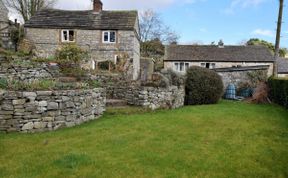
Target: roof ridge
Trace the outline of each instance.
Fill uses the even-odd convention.
[[[90,9],[91,10],[72,10],[64,9],[50,8],[46,8],[44,9],[43,9],[39,12],[44,11],[54,11],[69,12],[94,12],[94,11]],[[136,10],[104,10],[101,12],[139,12]]]
[[[177,45],[171,44],[172,45],[167,45],[165,46],[178,47],[176,46],[183,47],[217,47],[218,49],[218,45],[187,45],[181,44]],[[267,47],[263,45],[224,45],[224,49],[226,47],[245,47],[258,48]]]

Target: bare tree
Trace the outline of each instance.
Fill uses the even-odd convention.
[[[282,23],[283,12],[284,0],[279,0],[279,12],[278,16],[277,31],[276,37],[275,50],[275,54],[274,71],[274,76],[277,76],[278,74],[277,59],[279,58],[280,44],[281,33]]]
[[[18,13],[23,18],[24,22],[28,21],[36,12],[44,8],[49,8],[53,6],[57,0],[5,0],[5,4],[14,11]]]
[[[177,42],[178,38],[179,40],[179,35],[169,27],[167,25],[166,26],[158,13],[150,9],[151,10],[147,10],[140,14],[140,33],[141,41],[144,42],[156,39],[158,39],[163,43],[170,43]]]

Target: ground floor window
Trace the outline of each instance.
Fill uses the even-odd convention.
[[[201,63],[200,66],[204,68],[212,69],[216,68],[216,64],[214,63]]]
[[[185,72],[189,67],[189,63],[181,62],[175,62],[174,65],[174,69],[178,72]]]

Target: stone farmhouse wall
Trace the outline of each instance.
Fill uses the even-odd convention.
[[[273,75],[273,63],[271,62],[212,62],[212,61],[208,63],[215,63],[215,68],[230,68],[236,66],[246,67],[257,66],[264,66],[269,65],[268,71],[267,75],[269,76]],[[164,68],[167,69],[171,69],[175,70],[174,66],[174,62],[170,62],[170,61],[168,62],[164,62]],[[200,66],[201,68],[201,63],[207,63],[207,61],[191,62],[188,61],[184,63],[189,63],[189,66]],[[176,62],[178,62],[177,60]]]
[[[116,56],[127,55],[130,57],[126,60],[130,60],[132,62],[133,70],[133,74],[132,78],[135,80],[138,78],[140,70],[140,43],[135,32],[133,31],[127,31],[121,30],[117,31],[117,43],[102,43],[102,30],[85,30],[75,29],[75,43],[82,48],[90,51],[91,59],[96,62],[101,61],[109,60],[114,61]],[[57,49],[61,47],[61,45],[66,44],[61,42],[61,29],[52,29],[30,28],[26,28],[25,31],[26,38],[31,41],[34,45],[36,54],[40,57],[45,57],[54,56]],[[91,61],[91,68],[93,68],[92,63]]]
[[[2,29],[8,26],[8,11],[7,9],[2,1],[3,0],[0,0],[0,29]]]
[[[8,11],[3,2],[1,1],[3,0],[0,0],[0,44],[5,48],[9,48],[9,44],[7,44],[11,41],[10,40],[9,36],[6,35],[9,33],[9,26]]]
[[[48,131],[56,130],[65,127],[71,127],[92,120],[99,118],[105,110],[106,98],[105,89],[92,89],[90,90],[80,90],[58,91],[44,91],[28,92],[2,91],[0,94],[0,131],[5,132],[22,132],[26,133]]]

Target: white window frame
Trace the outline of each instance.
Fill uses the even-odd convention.
[[[63,30],[61,30],[61,42],[66,43],[71,43],[75,42],[75,39],[76,35],[75,34],[75,30],[71,30],[65,29]],[[73,41],[70,40],[69,32],[72,31],[73,31],[74,35]],[[67,32],[67,40],[64,39],[64,32]]]
[[[216,67],[216,63],[212,62],[213,63],[209,62],[201,62],[200,65],[200,67],[206,68],[208,67],[206,67],[208,63],[209,65],[209,69],[215,69]]]
[[[182,72],[180,73],[186,72],[186,70],[190,67],[190,63],[186,62],[174,62],[174,70],[178,72]],[[182,67],[181,69],[181,65],[183,65]]]
[[[120,59],[118,55],[115,55],[114,58],[114,63],[116,66],[117,63],[118,58],[120,61]]]
[[[111,44],[116,43],[117,39],[117,35],[116,31],[102,31],[102,42],[105,43],[110,43]],[[113,42],[111,42],[111,33],[115,33],[115,41]],[[108,33],[108,41],[105,41],[105,37],[104,39],[105,36],[105,33]]]
[[[216,67],[216,63],[211,63],[210,66],[211,69],[215,69]]]

